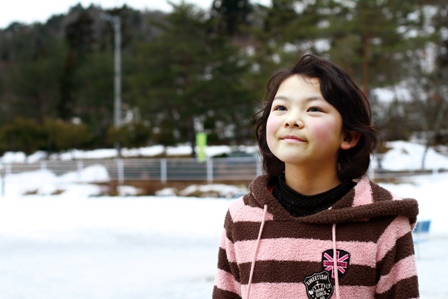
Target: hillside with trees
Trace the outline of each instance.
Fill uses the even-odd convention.
[[[448,144],[448,3],[443,0],[408,1],[392,0],[377,1],[365,0],[319,0],[311,1],[273,0],[270,6],[264,6],[248,0],[215,0],[207,11],[187,2],[172,5],[171,12],[139,11],[126,6],[108,10],[95,6],[84,7],[79,4],[70,8],[66,14],[52,16],[44,23],[27,24],[13,23],[0,31],[0,152],[21,151],[30,154],[36,151],[59,152],[72,148],[85,149],[112,147],[117,140],[123,148],[157,144],[170,145],[184,143],[194,145],[196,132],[207,132],[209,144],[254,144],[254,115],[259,111],[266,81],[274,71],[289,65],[301,54],[310,52],[327,57],[348,70],[371,100],[375,123],[383,132],[385,140],[408,140],[414,136],[428,146]],[[104,14],[121,18],[122,102],[120,127],[114,126],[114,31],[111,23],[104,18]]]

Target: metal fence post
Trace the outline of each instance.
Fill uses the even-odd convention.
[[[164,158],[160,160],[160,168],[161,166],[160,172],[161,180],[162,184],[165,184],[167,181],[167,160],[168,159]]]
[[[261,176],[263,173],[263,168],[262,161],[261,157],[257,155],[256,158],[256,174],[257,176]]]
[[[121,185],[123,183],[124,179],[124,166],[123,159],[119,158],[117,158],[117,167],[118,183]]]
[[[12,174],[12,163],[7,163],[9,164],[3,165],[5,166],[4,171],[2,174],[2,196],[5,196],[6,192],[5,190],[6,186],[6,177]]]
[[[373,181],[374,179],[375,181],[375,171],[374,167],[370,164],[369,168],[368,168],[367,172],[369,179]]]
[[[83,167],[83,162],[82,160],[78,160],[77,163],[77,175],[78,179],[81,179],[81,174]]]
[[[208,158],[206,163],[207,171],[207,181],[208,183],[212,183],[213,181],[213,160],[210,158]]]
[[[3,171],[3,166],[0,170],[1,187],[1,197],[4,197],[5,195],[5,183],[6,175]]]
[[[7,175],[11,175],[12,173],[12,164],[10,163],[8,164],[6,164],[5,175],[5,176]]]
[[[433,168],[432,170],[432,174],[433,176],[437,176],[438,172],[439,174],[439,169],[437,168]]]

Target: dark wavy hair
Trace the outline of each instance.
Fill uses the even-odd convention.
[[[263,167],[269,178],[269,184],[273,185],[277,176],[284,172],[285,167],[283,162],[276,157],[269,149],[266,138],[266,126],[274,97],[283,81],[293,75],[301,75],[308,78],[318,78],[320,82],[320,90],[325,100],[337,109],[342,118],[343,131],[350,137],[350,132],[359,132],[360,138],[355,147],[347,150],[340,150],[338,154],[337,167],[337,173],[340,181],[357,178],[365,174],[370,166],[370,156],[375,149],[380,138],[376,129],[372,126],[370,105],[366,96],[342,68],[324,59],[311,54],[305,54],[292,67],[278,71],[269,79],[263,104],[264,108],[255,115],[261,115],[256,122],[256,135],[263,160]]]

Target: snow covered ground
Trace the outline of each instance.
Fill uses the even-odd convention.
[[[121,198],[77,198],[33,196],[3,199],[0,202],[0,298],[7,299],[29,298],[34,299],[62,298],[66,299],[145,298],[209,298],[215,269],[218,240],[228,200],[163,197]]]
[[[0,199],[0,297],[4,299],[80,299],[128,298],[133,299],[178,299],[191,298],[197,299],[210,298],[215,270],[219,238],[226,209],[233,199],[190,198],[186,197],[81,197],[77,198],[62,196],[21,196]],[[448,202],[445,191],[448,175],[439,175],[435,177],[419,177],[414,185],[387,186],[403,196],[414,196],[418,198],[423,218],[432,220],[431,231],[427,241],[418,244],[418,266],[422,297],[428,299],[448,298],[448,286],[442,266],[448,259],[448,219],[444,215],[448,207]]]
[[[128,196],[108,197],[95,197],[98,191],[97,186],[81,184],[105,175],[100,168],[95,166],[80,173],[57,177],[49,173],[30,173],[5,179],[5,196],[0,197],[0,298],[5,299],[116,299],[197,299],[210,298],[213,285],[219,239],[225,213],[233,199],[201,198],[165,196],[137,197]],[[443,266],[448,260],[448,219],[445,215],[448,208],[446,185],[448,181],[448,173],[435,173],[411,177],[401,184],[380,184],[401,196],[417,198],[420,205],[420,220],[431,219],[431,229],[427,240],[417,245],[418,267],[422,299],[448,299],[448,286]],[[421,152],[419,147],[397,143],[391,153],[397,153],[394,159],[383,159],[383,167],[393,163],[395,168],[408,167],[412,161],[419,161],[414,156]],[[54,190],[64,184],[67,190],[58,196],[40,195],[24,195],[27,186],[34,185],[45,186],[42,190]],[[448,161],[446,157],[432,153],[427,161],[441,168]]]

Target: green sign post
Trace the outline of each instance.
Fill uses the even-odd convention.
[[[197,157],[198,161],[203,162],[206,160],[206,153],[205,151],[207,143],[207,134],[203,132],[196,134],[196,145],[198,150],[197,151]]]

